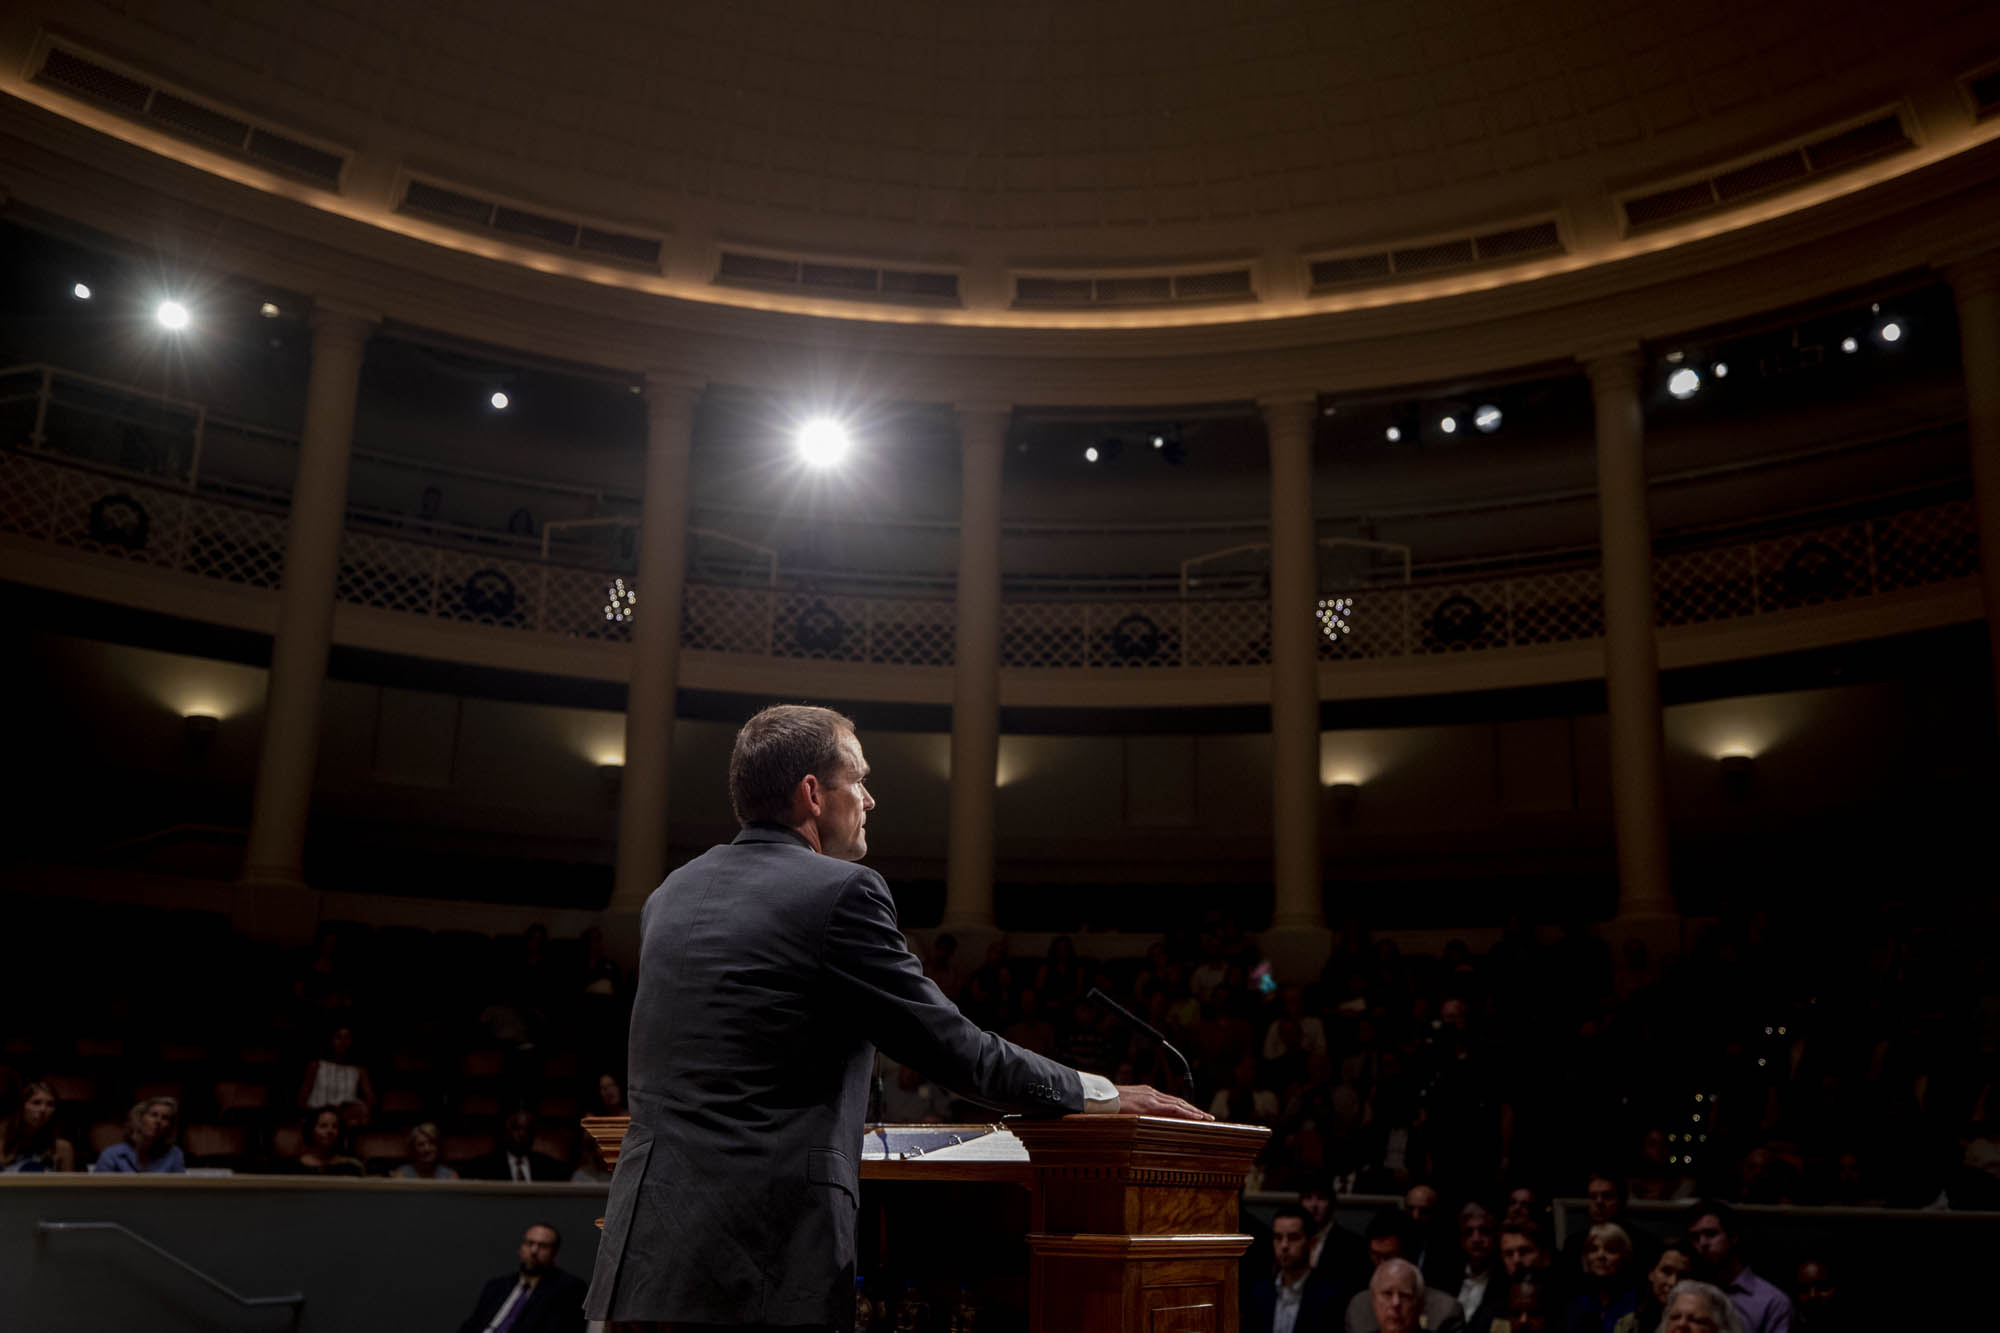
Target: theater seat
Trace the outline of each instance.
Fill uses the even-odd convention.
[[[95,1102],[97,1090],[95,1081],[87,1076],[69,1074],[48,1074],[41,1080],[47,1083],[61,1103],[89,1104]]]
[[[189,1124],[181,1130],[180,1143],[191,1164],[203,1166],[239,1168],[247,1157],[248,1137],[242,1127],[216,1124]]]
[[[115,1144],[123,1141],[126,1131],[125,1121],[106,1120],[93,1124],[89,1132],[89,1139],[93,1158]]]
[[[573,1163],[576,1159],[576,1131],[571,1129],[542,1129],[535,1134],[532,1147],[533,1151],[543,1153],[567,1163]]]
[[[271,1107],[271,1090],[264,1084],[238,1080],[222,1080],[215,1085],[214,1102],[218,1113],[226,1117],[239,1118],[260,1115]]]
[[[355,1145],[356,1153],[366,1164],[370,1174],[384,1174],[408,1159],[408,1136],[404,1133],[378,1130],[361,1133]]]
[[[271,1153],[274,1158],[287,1163],[294,1161],[301,1155],[304,1145],[304,1135],[302,1129],[295,1125],[288,1124],[277,1127],[271,1134]]]
[[[426,1106],[426,1099],[419,1090],[405,1087],[389,1087],[382,1092],[377,1110],[380,1116],[412,1119],[421,1118]]]
[[[455,1164],[466,1162],[491,1155],[498,1150],[498,1140],[493,1134],[447,1134],[440,1146],[440,1159]]]

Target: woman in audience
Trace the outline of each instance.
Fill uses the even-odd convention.
[[[176,1099],[162,1097],[139,1102],[129,1112],[125,1140],[105,1150],[91,1168],[94,1173],[183,1173],[186,1169],[184,1155],[176,1143],[179,1107]]]
[[[1746,1333],[1742,1318],[1727,1295],[1718,1288],[1703,1282],[1684,1280],[1676,1285],[1671,1293],[1665,1317],[1659,1326],[1658,1333]]]
[[[1638,1292],[1632,1263],[1633,1247],[1628,1233],[1616,1223],[1600,1223],[1589,1227],[1583,1257],[1584,1274],[1583,1287],[1572,1300],[1567,1325],[1570,1333],[1637,1333]]]
[[[332,1028],[322,1055],[308,1064],[298,1091],[297,1104],[300,1108],[339,1107],[351,1102],[360,1102],[372,1112],[375,1102],[375,1094],[366,1069],[353,1062],[354,1033],[352,1028],[344,1024]]]
[[[411,1128],[408,1140],[409,1160],[398,1166],[390,1173],[392,1177],[439,1180],[457,1180],[459,1176],[455,1169],[440,1161],[440,1130],[434,1122],[422,1122]]]
[[[1686,1277],[1693,1265],[1694,1253],[1688,1242],[1678,1237],[1666,1242],[1649,1274],[1638,1308],[1638,1330],[1642,1333],[1651,1333],[1662,1321],[1672,1289]]]
[[[19,1104],[13,1114],[0,1123],[0,1172],[21,1173],[76,1170],[73,1144],[57,1135],[55,1121],[58,1099],[49,1084],[32,1080],[24,1086]]]
[[[607,1072],[600,1075],[596,1084],[596,1095],[588,1114],[601,1117],[629,1115],[621,1081],[617,1075]]]
[[[304,1126],[306,1133],[306,1146],[295,1165],[299,1173],[335,1176],[360,1176],[366,1173],[363,1164],[346,1149],[346,1132],[339,1109],[327,1104],[318,1108],[310,1114]]]

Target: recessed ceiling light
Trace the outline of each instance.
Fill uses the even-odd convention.
[[[851,446],[851,439],[845,426],[832,418],[818,417],[806,421],[798,430],[795,440],[795,446],[801,459],[810,466],[817,468],[829,468],[839,463],[847,454]]]
[[[1442,418],[1439,423],[1440,430],[1446,434],[1454,434],[1458,428],[1458,423],[1454,416],[1447,415]]]
[[[510,406],[511,400],[509,395],[505,391],[494,390],[489,397],[489,404],[496,410],[505,410]]]
[[[266,301],[260,304],[259,311],[260,315],[266,318],[277,318],[281,313],[280,307],[272,302]]]
[[[1473,418],[1475,427],[1482,433],[1492,433],[1498,430],[1502,422],[1502,412],[1496,405],[1486,404],[1478,407]]]
[[[155,315],[157,322],[165,328],[175,331],[183,330],[188,327],[191,317],[188,308],[181,302],[169,299],[161,301],[156,308]]]
[[[1701,378],[1693,368],[1684,367],[1672,373],[1668,381],[1668,390],[1676,399],[1687,399],[1698,391],[1701,386]]]
[[[80,281],[73,284],[71,294],[75,299],[85,301],[92,299],[93,293],[89,285]]]

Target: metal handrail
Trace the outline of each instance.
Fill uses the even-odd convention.
[[[64,1222],[42,1220],[37,1223],[37,1232],[43,1236],[72,1232],[111,1232],[125,1236],[149,1251],[191,1275],[209,1287],[247,1308],[292,1307],[295,1318],[302,1309],[306,1299],[303,1292],[254,1297],[244,1295],[144,1236],[119,1223],[104,1221]]]

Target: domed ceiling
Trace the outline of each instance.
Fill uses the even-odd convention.
[[[1152,309],[1173,323],[1301,311],[1422,275],[1440,242],[1478,268],[1528,263],[1521,276],[1670,242],[1626,202],[1657,187],[1706,189],[1709,176],[1872,121],[1900,135],[1846,156],[1871,163],[1861,185],[1991,136],[1966,83],[2000,53],[2000,24],[1981,0],[1627,3],[1611,0],[967,1],[924,0],[412,3],[407,0],[32,0],[16,9],[9,91],[154,147],[173,142],[105,119],[89,98],[33,73],[52,40],[189,100],[337,153],[339,209],[438,240],[520,214],[573,227],[513,227],[501,247],[570,248],[587,276],[703,299],[820,309],[830,294],[867,305],[939,306],[938,318],[1070,323]],[[1803,164],[1750,180],[1749,197],[1814,185],[1833,154],[1808,152]],[[850,290],[816,290],[798,262],[817,260]],[[1711,190],[1692,211],[1713,223],[1731,200]]]

